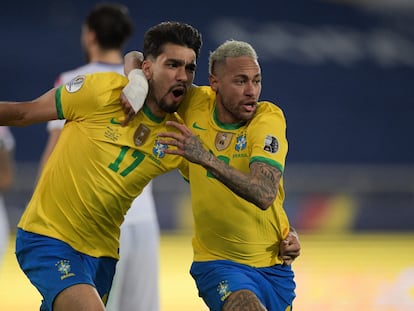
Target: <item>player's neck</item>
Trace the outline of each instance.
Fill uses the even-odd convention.
[[[123,58],[121,52],[118,50],[107,50],[103,51],[97,51],[93,53],[91,53],[89,62],[98,62],[112,64],[122,64],[123,62]]]

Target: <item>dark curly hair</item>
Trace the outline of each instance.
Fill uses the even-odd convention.
[[[163,52],[164,45],[168,43],[176,44],[181,46],[185,46],[194,50],[197,58],[198,58],[202,44],[202,40],[200,32],[195,28],[189,24],[170,21],[163,22],[152,27],[145,33],[144,38],[143,54],[145,59],[149,56],[156,58]]]

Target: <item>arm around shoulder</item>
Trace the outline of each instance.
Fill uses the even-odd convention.
[[[39,97],[31,101],[14,102],[12,101],[4,101],[0,102],[0,125],[19,126],[27,126],[33,124],[47,121],[57,119],[57,113],[55,101],[56,88],[53,88]]]

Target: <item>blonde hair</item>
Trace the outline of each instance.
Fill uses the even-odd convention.
[[[215,66],[218,64],[224,64],[227,58],[232,57],[238,57],[245,56],[253,58],[255,60],[259,59],[258,58],[257,54],[253,47],[248,43],[243,41],[231,40],[227,40],[222,44],[214,51],[210,53],[209,60],[209,73],[210,75],[214,73]]]

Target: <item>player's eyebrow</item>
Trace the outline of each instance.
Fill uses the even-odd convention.
[[[187,63],[183,60],[179,59],[171,58],[166,60],[167,63],[173,63],[178,66],[185,66],[185,68],[189,69],[194,71],[196,68],[196,64],[195,62]]]

